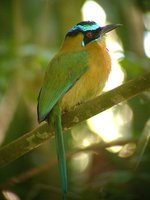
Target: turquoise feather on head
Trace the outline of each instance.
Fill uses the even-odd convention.
[[[96,23],[93,21],[84,21],[82,22],[81,22],[75,25],[73,28],[69,30],[67,34],[78,32],[80,32],[93,31],[100,28],[100,26]]]

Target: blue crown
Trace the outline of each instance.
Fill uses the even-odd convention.
[[[75,35],[80,32],[85,33],[83,32],[98,30],[96,29],[100,29],[100,26],[96,23],[93,21],[84,21],[82,22],[81,22],[77,24],[71,29],[67,32],[67,36],[70,35]]]

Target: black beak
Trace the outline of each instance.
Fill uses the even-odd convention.
[[[107,25],[103,27],[101,27],[100,35],[103,36],[104,34],[113,30],[122,25],[120,24],[109,24],[111,25]]]

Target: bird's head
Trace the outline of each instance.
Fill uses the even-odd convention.
[[[74,38],[78,36],[78,35],[82,35],[82,37],[80,37],[82,41],[80,41],[81,43],[82,48],[93,41],[95,41],[100,38],[106,33],[118,27],[120,25],[116,24],[113,24],[107,25],[103,27],[101,27],[96,23],[93,21],[83,21],[77,24],[71,29],[67,32],[66,37],[67,38]]]

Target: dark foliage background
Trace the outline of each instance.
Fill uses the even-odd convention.
[[[42,83],[43,75],[48,62],[56,52],[64,38],[66,31],[76,23],[82,20],[81,9],[85,1],[81,0],[76,1],[70,0],[6,0],[0,2],[0,25],[1,29],[0,34],[0,137],[1,145],[6,144],[34,128],[37,124],[36,112],[37,96]],[[130,137],[124,137],[121,142],[122,148],[119,153],[112,152],[103,147],[106,145],[102,139],[100,143],[98,136],[90,130],[85,122],[73,128],[73,134],[65,134],[69,181],[69,199],[121,200],[133,200],[150,199],[150,148],[149,144],[150,128],[150,94],[148,91],[127,102],[133,114],[132,120],[130,122]],[[47,142],[39,148],[22,157],[6,167],[0,170],[0,186],[3,191],[9,191],[16,195],[20,200],[34,200],[61,199],[59,178],[56,159],[55,148],[55,142],[52,140]],[[124,56],[120,63],[124,72],[126,81],[149,71],[149,58],[145,55],[144,46],[144,36],[150,27],[146,24],[144,20],[150,11],[150,4],[148,0],[100,0],[95,2],[100,4],[106,12],[107,20],[111,23],[118,23],[123,24],[123,28],[117,30],[118,36],[122,42],[124,52]],[[85,139],[95,141],[84,151],[80,141]],[[115,112],[125,112],[120,105],[115,108]],[[123,132],[127,133],[129,128],[124,128]],[[120,145],[120,141],[116,141],[116,145]],[[12,194],[7,199],[13,199]],[[76,153],[70,154],[74,149]],[[77,137],[73,138],[76,133]]]

